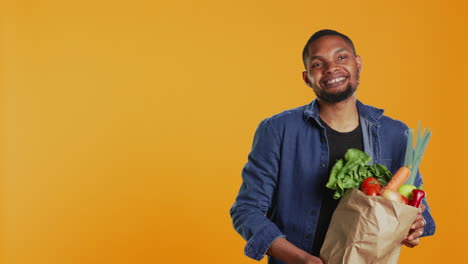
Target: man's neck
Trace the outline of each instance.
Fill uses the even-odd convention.
[[[319,115],[322,120],[329,126],[333,129],[339,132],[349,132],[354,130],[359,124],[359,116],[356,104],[356,99],[355,95],[354,95],[343,101],[337,103],[333,103],[325,102],[322,100],[318,100],[319,108]]]

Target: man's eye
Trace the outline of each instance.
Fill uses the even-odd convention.
[[[320,62],[319,62],[312,64],[312,66],[313,68],[322,66],[324,64]]]
[[[342,60],[347,58],[349,57],[345,55],[341,55],[337,58],[340,60]]]

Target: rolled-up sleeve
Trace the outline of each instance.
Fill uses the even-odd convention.
[[[279,237],[284,237],[284,235],[275,224],[266,217],[266,213],[270,208],[277,184],[280,153],[280,141],[278,136],[275,132],[269,119],[266,119],[261,122],[256,131],[252,148],[245,166],[242,172],[242,177],[243,181],[239,192],[235,202],[231,208],[230,212],[235,230],[247,241],[245,248],[245,255],[256,260],[261,260],[272,243]]]

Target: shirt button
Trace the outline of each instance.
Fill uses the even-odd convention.
[[[312,216],[315,216],[316,214],[316,210],[312,210],[311,213]]]
[[[323,163],[322,162],[321,167],[325,167],[325,163]]]
[[[312,235],[310,234],[308,234],[304,237],[307,239],[311,239],[312,237]]]

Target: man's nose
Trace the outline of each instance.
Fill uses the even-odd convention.
[[[330,74],[333,73],[338,70],[338,65],[332,62],[325,64],[328,66],[325,69],[326,73]]]

